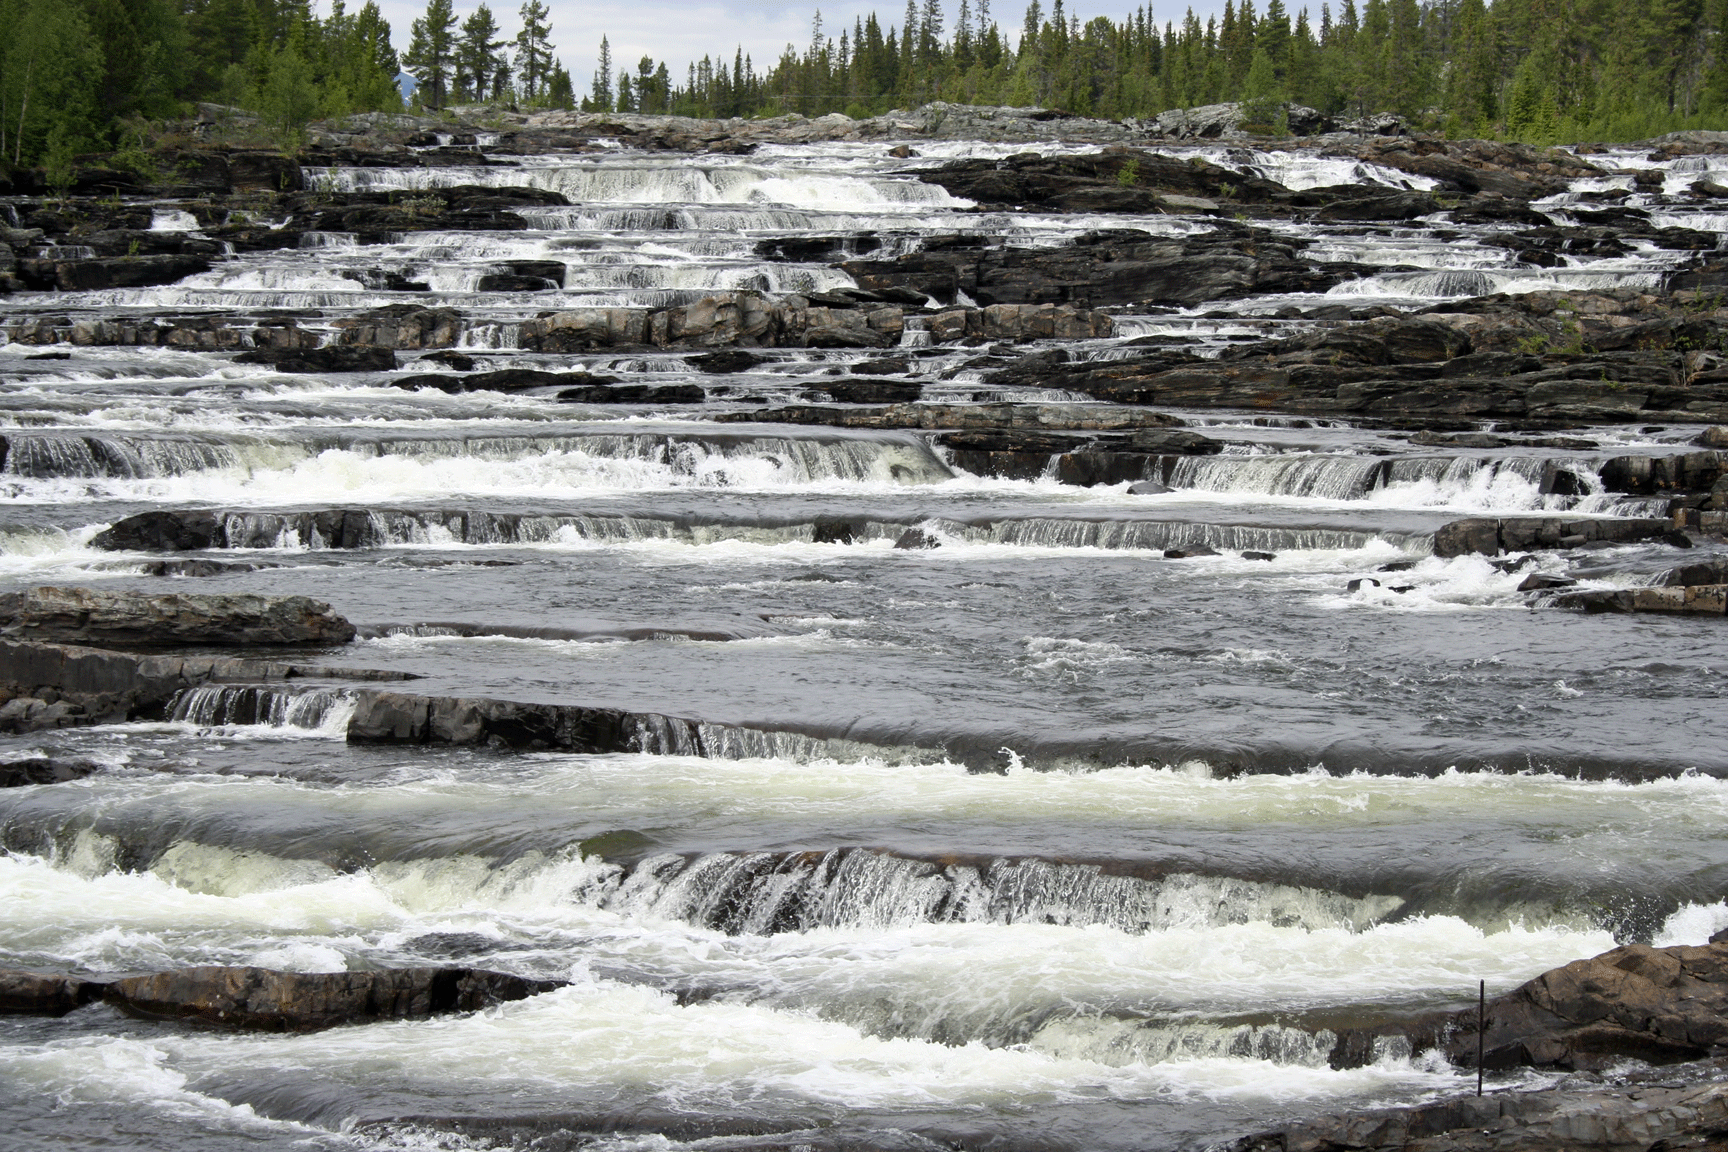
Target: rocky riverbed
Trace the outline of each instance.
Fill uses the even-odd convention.
[[[1301,138],[1249,139],[1230,107],[1107,124],[1047,111],[938,106],[871,119],[715,121],[560,113],[357,118],[318,126],[294,159],[257,147],[235,111],[206,106],[145,173],[85,157],[65,190],[25,172],[0,192],[0,1114],[21,1148],[551,1148],[1496,1149],[1706,1147],[1719,1137],[1728,764],[1718,727],[1728,595],[1728,135],[1567,150],[1439,140],[1292,111]],[[1478,980],[1487,984],[1486,1095],[1475,1097]]]

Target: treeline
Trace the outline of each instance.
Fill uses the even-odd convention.
[[[522,5],[523,30],[507,42],[485,3],[458,24],[447,0],[431,0],[425,17],[413,22],[409,49],[399,58],[388,23],[373,0],[351,12],[342,0],[331,0],[328,15],[319,18],[309,0],[0,0],[0,163],[65,169],[77,153],[114,150],[142,165],[151,122],[181,116],[197,101],[211,101],[255,113],[272,142],[292,148],[308,121],[356,112],[405,110],[397,78],[405,67],[421,80],[415,103],[436,109],[455,99],[573,106],[570,77],[552,57],[547,8],[538,0]]]
[[[1143,6],[1119,21],[1100,16],[1082,23],[1055,0],[1048,11],[1032,0],[1013,38],[992,20],[987,0],[961,0],[950,27],[941,0],[909,0],[900,23],[884,25],[875,13],[832,36],[817,15],[808,47],[788,49],[763,73],[743,54],[693,63],[679,87],[668,83],[665,66],[647,57],[614,79],[607,47],[584,108],[721,116],[843,112],[857,118],[933,101],[1049,107],[1104,118],[1148,117],[1169,109],[1243,100],[1262,127],[1276,132],[1283,102],[1294,102],[1343,118],[1395,112],[1417,126],[1454,135],[1500,137],[1539,143],[1635,139],[1688,127],[1728,127],[1728,0],[1499,0],[1490,7],[1481,0],[1341,0],[1291,12],[1282,0],[1227,0],[1222,18],[1164,20]]]
[[[180,115],[191,101],[211,100],[252,110],[284,139],[313,117],[402,107],[390,27],[371,0],[352,14],[337,0],[326,18],[316,18],[307,0],[0,0],[0,154],[13,164],[65,165],[75,153],[139,144],[151,120]]]
[[[1276,132],[1285,101],[1344,118],[1393,111],[1420,128],[1543,143],[1635,139],[1685,127],[1728,127],[1728,0],[1361,0],[1330,0],[1291,12],[1284,0],[1227,0],[1221,19],[1159,19],[1145,6],[1120,19],[1071,17],[1060,0],[1032,0],[1012,35],[997,25],[986,0],[960,0],[951,22],[944,0],[909,0],[897,23],[870,14],[833,34],[816,14],[810,41],[760,70],[744,52],[690,63],[681,77],[651,57],[616,67],[607,40],[582,108],[713,117],[841,113],[861,117],[935,101],[1046,107],[1106,118],[1149,117],[1167,109],[1241,100],[1261,127]],[[80,151],[141,149],[152,122],[183,115],[191,102],[207,100],[252,111],[277,143],[292,148],[309,120],[355,112],[401,110],[400,70],[418,79],[412,104],[428,110],[473,101],[568,109],[578,102],[569,74],[557,58],[545,0],[523,0],[518,31],[508,38],[486,3],[459,20],[450,0],[429,0],[400,57],[375,0],[350,13],[340,0],[321,18],[308,0],[0,0],[0,162],[65,169]]]

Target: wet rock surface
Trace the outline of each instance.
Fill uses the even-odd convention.
[[[1233,1152],[1316,1152],[1347,1149],[1440,1152],[1489,1152],[1494,1149],[1545,1152],[1573,1149],[1706,1149],[1718,1147],[1728,1122],[1728,1062],[1713,1060],[1656,1072],[1635,1072],[1605,1077],[1588,1074],[1569,1077],[1548,1088],[1522,1092],[1498,1090],[1481,1096],[1455,1096],[1408,1108],[1382,1109],[1329,1116],[1236,1140],[1225,1146]]]
[[[244,1045],[177,1027],[146,1071],[210,1096],[347,1137],[379,1117],[557,1147],[608,1132],[748,1136],[754,1147],[1191,1148],[1369,1098],[1409,1101],[1468,1078],[1474,1032],[1458,973],[1504,988],[1613,940],[1702,938],[1721,892],[1715,797],[1716,632],[1728,582],[1728,393],[1714,139],[1668,139],[1639,154],[1430,140],[1396,122],[1290,125],[1325,138],[1254,138],[1235,107],[1112,124],[1047,110],[931,107],[879,117],[720,121],[577,113],[364,117],[321,126],[296,160],[213,146],[155,185],[98,160],[54,199],[18,184],[0,205],[3,557],[27,581],[317,596],[357,624],[365,646],[278,659],[171,625],[168,650],[126,651],[101,616],[49,615],[81,644],[0,639],[0,847],[22,931],[1,942],[0,1006],[75,1016],[8,1024],[96,1099],[154,1025],[77,1009],[126,972],[131,1013],[286,1032],[481,1005],[490,968],[577,981],[575,993],[431,1028],[465,1059],[427,1070],[412,1025]],[[1459,1108],[1316,1122],[1280,1147],[1473,1146],[1701,1143],[1660,1094],[1702,1083],[1681,1064],[1622,1098],[1614,1061],[1716,1058],[1714,960],[1657,948],[1551,972],[1491,1010],[1493,1068],[1607,1069],[1559,1113],[1505,1091],[1493,1117]],[[52,1108],[61,1080],[5,1107],[48,1132],[112,1112]],[[1295,1088],[1277,1105],[1195,1084],[1194,1069]],[[848,1105],[831,1104],[837,1038],[892,1064],[848,1071]],[[662,1039],[681,1053],[727,1053],[663,1092]],[[1158,1090],[1096,1096],[1096,1067]],[[189,1151],[232,1140],[174,1117]],[[260,974],[279,957],[356,972]],[[1000,1095],[1005,1119],[980,1119],[977,1091]]]
[[[564,983],[467,968],[420,968],[328,973],[281,972],[264,968],[205,966],[104,981],[38,974],[20,970],[0,970],[0,1013],[59,1016],[99,1000],[144,1020],[179,1021],[251,1031],[308,1032],[340,1026],[394,1020],[415,1020],[448,1013],[476,1011],[556,989]]]
[[[83,646],[0,639],[0,732],[21,733],[126,721],[164,719],[172,702],[181,694],[204,685],[225,683],[249,685],[302,681],[368,682],[416,679],[412,674],[381,670],[220,657],[149,654]],[[60,771],[51,764],[45,767],[32,764],[18,770],[28,784],[40,773]]]
[[[47,586],[0,595],[0,636],[15,640],[57,643],[133,646],[207,645],[249,646],[343,644],[354,637],[355,628],[326,604],[306,597],[266,597],[254,595],[148,594]]]

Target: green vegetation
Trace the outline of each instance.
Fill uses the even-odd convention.
[[[1306,7],[1292,16],[1283,1],[1227,0],[1222,20],[1156,21],[1145,7],[1118,22],[1099,16],[1082,25],[1054,0],[1047,15],[1039,0],[1031,1],[1015,43],[992,20],[987,0],[962,0],[950,33],[940,0],[909,0],[901,23],[885,27],[874,13],[832,38],[816,17],[811,44],[801,52],[791,46],[765,75],[743,55],[691,64],[684,86],[649,90],[597,79],[584,107],[719,116],[844,112],[859,117],[932,101],[1039,106],[1106,118],[1151,116],[1168,109],[1231,101],[1246,102],[1249,122],[1266,131],[1281,132],[1286,100],[1346,118],[1392,111],[1425,130],[1545,144],[1638,139],[1685,128],[1728,126],[1728,0],[1499,0],[1490,7],[1481,0],[1369,0],[1320,3],[1317,22]]]
[[[1101,118],[1146,117],[1173,108],[1242,100],[1252,128],[1281,133],[1290,100],[1344,118],[1392,111],[1424,129],[1545,144],[1638,139],[1682,128],[1728,126],[1728,0],[1413,0],[1344,0],[1290,13],[1283,0],[1228,0],[1221,20],[1157,20],[1144,6],[1120,20],[1070,18],[1060,0],[1031,0],[1015,37],[993,21],[988,0],[959,0],[951,25],[943,0],[910,0],[897,25],[871,15],[831,36],[817,14],[808,46],[788,49],[764,73],[743,53],[691,63],[681,80],[649,55],[616,69],[606,39],[583,109],[719,116],[846,113],[857,118],[934,101],[1048,107]],[[198,100],[239,107],[256,119],[258,132],[286,150],[298,147],[310,120],[355,112],[403,110],[396,74],[404,68],[418,79],[417,109],[481,100],[521,107],[573,107],[573,80],[557,57],[545,0],[524,0],[511,38],[485,3],[460,20],[450,0],[429,0],[400,59],[375,0],[350,13],[340,0],[320,19],[309,0],[0,0],[0,165],[42,166],[52,187],[68,187],[78,153],[116,152],[111,163],[149,177],[151,124],[186,114]]]

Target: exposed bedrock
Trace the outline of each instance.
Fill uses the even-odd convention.
[[[922,250],[888,261],[854,260],[839,265],[865,290],[911,289],[946,304],[957,300],[959,292],[982,304],[1070,304],[1085,308],[1132,304],[1192,306],[1201,303],[1263,293],[1321,292],[1373,270],[1364,265],[1315,262],[1300,254],[1305,243],[1232,223],[1221,223],[1216,231],[1189,237],[1157,237],[1134,228],[1087,233],[1072,244],[1053,248],[1003,248],[982,237],[932,237]]]
[[[1650,539],[1670,539],[1679,547],[1691,547],[1690,540],[1676,530],[1671,520],[1651,518],[1600,519],[1553,517],[1474,518],[1454,521],[1441,527],[1435,534],[1435,555],[1445,558],[1474,554],[1494,556],[1504,552],[1526,552],[1541,549],[1561,549],[1578,547],[1592,542],[1627,543]]]
[[[1321,211],[1323,219],[1404,220],[1438,211],[1440,206],[1430,194],[1358,184],[1297,190],[1196,157],[1181,159],[1118,145],[1087,155],[1049,156],[1026,153],[1002,159],[962,160],[917,175],[959,196],[990,206],[1031,206],[1047,211],[1146,213],[1166,208],[1190,211],[1247,210],[1268,213]],[[1338,140],[1319,149],[1320,156],[1353,158],[1440,181],[1440,191],[1452,195],[1486,195],[1526,201],[1564,191],[1571,180],[1601,173],[1586,160],[1559,150],[1483,141],[1453,141],[1403,138],[1353,142]],[[1211,132],[1172,122],[1172,135],[1218,135]],[[1205,108],[1167,115],[1189,117]]]
[[[1547,1089],[1458,1096],[1411,1106],[1324,1116],[1245,1137],[1224,1146],[1230,1152],[1574,1152],[1584,1149],[1720,1152],[1728,1125],[1728,1061],[1714,1060],[1683,1067],[1604,1078],[1588,1074],[1575,1075]]]
[[[268,364],[283,373],[336,373],[393,371],[397,366],[395,352],[388,348],[356,345],[306,348],[279,348],[269,347],[247,351],[234,358],[237,363]]]
[[[954,429],[1015,429],[1061,431],[1110,431],[1178,427],[1184,423],[1180,417],[1142,407],[1117,405],[999,402],[971,404],[908,403],[879,407],[844,408],[809,405],[715,414],[718,423],[760,422],[859,428],[945,430]]]
[[[649,345],[666,348],[778,347],[887,348],[897,346],[907,326],[926,326],[937,342],[962,339],[1018,341],[1053,338],[1091,338],[1111,335],[1114,323],[1106,316],[1077,307],[1057,307],[1047,301],[1004,307],[964,308],[911,319],[901,305],[817,304],[805,297],[791,294],[774,301],[755,292],[720,293],[685,305],[656,310],[620,307],[571,309],[522,323],[517,342],[525,351],[564,352],[625,345]]]
[[[423,1019],[450,1012],[470,1012],[560,988],[564,982],[528,979],[508,974],[465,968],[416,968],[334,973],[293,973],[253,967],[203,966],[107,981],[98,981],[0,969],[0,1013],[59,1016],[100,999],[134,1016],[151,1020],[181,1020],[252,1031],[309,1032],[342,1025],[391,1020]]]
[[[1347,416],[1424,427],[1454,428],[1459,422],[1494,419],[1535,426],[1646,421],[1720,423],[1728,419],[1728,368],[1709,341],[1722,315],[1690,313],[1685,302],[1631,292],[1565,295],[1546,293],[1455,302],[1420,316],[1385,317],[1347,326],[1324,327],[1286,339],[1229,348],[1212,360],[1178,349],[1159,349],[1129,359],[1060,364],[1038,361],[1005,366],[986,377],[994,385],[1067,389],[1120,403],[1186,407],[1228,407]]]
[[[1728,941],[1698,946],[1653,947],[1636,943],[1556,968],[1487,1003],[1481,1040],[1483,1067],[1497,1071],[1525,1066],[1596,1071],[1634,1058],[1659,1065],[1728,1055]],[[1479,1012],[1473,1007],[1376,1028],[1341,1031],[1329,1061],[1337,1069],[1371,1063],[1376,1041],[1395,1035],[1407,1038],[1414,1052],[1438,1050],[1457,1066],[1477,1066]]]
[[[1191,431],[1175,429],[1146,429],[1126,435],[1112,434],[1093,435],[1013,429],[980,429],[939,433],[934,442],[947,449],[953,463],[971,473],[1015,479],[1033,479],[1051,472],[1063,483],[1086,487],[1140,480],[1167,481],[1177,461],[1184,456],[1213,455],[1223,452],[1223,443]]]
[[[252,684],[310,680],[371,681],[416,679],[406,673],[236,658],[141,653],[71,645],[0,639],[0,731],[17,732],[136,720],[162,720],[172,699],[181,692],[212,683]]]
[[[0,635],[9,639],[90,645],[147,646],[194,645],[246,646],[343,644],[353,638],[356,628],[327,604],[304,596],[270,597],[251,594],[156,594],[44,586],[0,595]]]

